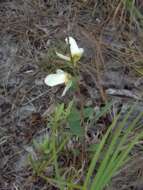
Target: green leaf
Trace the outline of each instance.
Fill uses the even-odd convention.
[[[71,131],[73,135],[75,135],[79,136],[79,137],[84,135],[84,131],[80,124],[80,121],[78,120],[73,121],[75,120],[69,120],[69,126]]]
[[[73,107],[70,114],[69,115],[69,119],[74,121],[75,120],[79,120],[80,122],[80,112],[74,107]]]
[[[73,77],[72,80],[72,84],[71,89],[72,91],[76,91],[78,87],[78,79],[77,79]]]
[[[91,152],[95,153],[97,150],[99,146],[99,144],[91,144],[90,146],[89,144],[88,151]]]
[[[92,118],[93,117],[94,109],[91,107],[86,107],[88,108],[84,108],[83,112],[84,118]]]
[[[75,108],[74,107],[71,111],[70,115],[69,113],[68,121],[70,129],[70,130],[72,133],[73,134],[79,136],[83,136],[84,135],[84,131],[82,127],[81,126],[80,115],[79,111]]]

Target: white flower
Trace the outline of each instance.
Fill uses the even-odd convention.
[[[71,58],[72,56],[73,61],[75,62],[79,61],[84,51],[84,49],[83,48],[79,48],[74,38],[70,36],[71,37],[66,38],[65,40],[68,45],[70,45],[70,46],[71,57],[63,55],[64,54],[61,54],[57,52],[56,51],[57,56],[61,58],[62,59],[66,60],[67,61],[71,61]]]
[[[64,90],[62,94],[63,97],[72,85],[71,75],[67,73],[60,69],[58,69],[55,74],[50,74],[46,77],[44,81],[46,85],[50,86],[51,87],[56,86],[61,84],[65,84],[65,86]]]

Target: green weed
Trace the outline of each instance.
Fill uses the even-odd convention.
[[[133,108],[128,112],[122,121],[119,121],[120,117],[120,114],[116,116],[104,135],[101,140],[99,144],[92,144],[93,148],[89,155],[88,148],[86,148],[83,153],[82,144],[84,138],[80,139],[85,135],[85,131],[83,127],[88,123],[96,124],[101,117],[106,114],[111,107],[111,104],[107,104],[98,114],[95,114],[93,109],[89,107],[84,109],[84,126],[81,122],[80,118],[80,114],[78,110],[71,101],[67,107],[63,104],[57,106],[54,112],[51,116],[47,126],[50,130],[50,135],[44,137],[40,143],[35,144],[35,149],[37,153],[37,159],[35,160],[30,156],[30,162],[34,172],[37,176],[41,177],[53,186],[57,187],[60,189],[68,188],[66,189],[80,189],[85,190],[89,189],[94,190],[102,190],[108,184],[110,184],[112,177],[116,175],[117,171],[123,167],[124,165],[130,158],[129,154],[134,146],[143,136],[143,132],[135,135],[133,140],[129,141],[129,136],[140,119],[143,115],[143,113],[139,114],[134,120],[131,124],[126,127],[128,121],[131,114],[134,110]],[[51,173],[46,172],[48,168],[52,168]],[[82,161],[82,153],[86,157]],[[62,159],[65,159],[65,163],[62,163]],[[71,159],[71,163],[67,162]]]

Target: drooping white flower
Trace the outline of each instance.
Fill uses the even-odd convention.
[[[60,69],[58,69],[55,74],[50,74],[46,77],[44,81],[46,85],[50,86],[51,87],[56,86],[61,84],[65,84],[65,86],[64,90],[62,94],[63,97],[72,85],[71,75],[67,73]]]
[[[83,48],[79,48],[77,44],[75,39],[72,37],[70,36],[65,39],[66,43],[70,46],[70,50],[71,56],[70,58],[70,56],[66,56],[60,53],[56,52],[57,56],[61,58],[62,59],[66,60],[67,61],[71,61],[71,58],[72,56],[73,61],[75,62],[79,61],[84,51],[84,50]]]

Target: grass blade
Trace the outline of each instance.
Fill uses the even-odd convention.
[[[101,182],[102,176],[103,175],[106,168],[109,162],[110,157],[113,153],[115,146],[117,143],[118,138],[122,130],[125,125],[126,122],[129,117],[130,113],[131,114],[133,107],[126,115],[125,117],[119,126],[116,130],[113,137],[108,149],[105,155],[105,157],[102,162],[96,175],[92,184],[91,189],[96,186],[96,189],[98,190],[98,186]]]
[[[100,181],[98,177],[98,181],[99,180],[97,185],[96,183],[96,186],[97,188],[99,183],[99,189],[101,189],[107,184],[107,183],[106,179],[110,180],[109,175],[110,173],[111,175],[110,174],[111,178],[114,174],[112,170],[113,170],[113,168],[119,164],[120,166],[120,163],[118,159],[118,156],[121,150],[122,145],[124,144],[129,134],[133,128],[139,120],[143,114],[143,113],[139,114],[137,118],[133,121],[131,126],[127,129],[125,134],[120,140],[120,142],[118,146],[113,154],[112,158],[110,160],[108,164],[107,162],[107,166],[104,171],[100,171],[102,172],[100,176]],[[122,154],[125,154],[125,150],[124,153]],[[124,159],[123,162],[124,164]],[[122,163],[121,164],[122,166]],[[102,185],[102,188],[101,187]]]
[[[115,117],[112,123],[108,129],[106,133],[100,143],[98,147],[97,151],[94,156],[89,167],[86,177],[83,187],[83,190],[87,190],[88,188],[88,184],[89,186],[90,179],[95,168],[95,166],[97,162],[101,152],[107,139],[109,135],[111,130],[113,129],[116,124],[119,117],[119,115]]]

